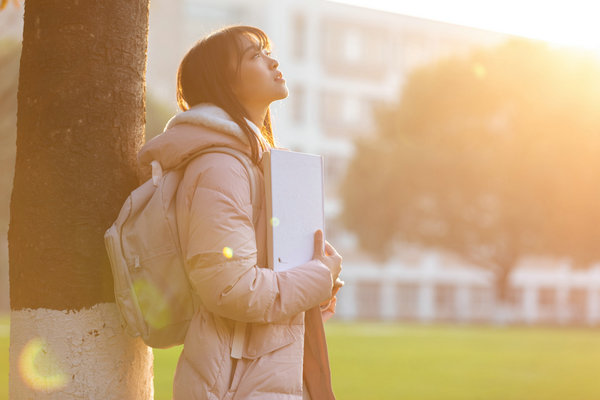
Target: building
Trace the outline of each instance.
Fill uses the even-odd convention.
[[[326,209],[328,237],[345,256],[344,278],[347,284],[340,294],[338,319],[366,319],[437,321],[441,320],[488,321],[494,316],[492,277],[483,271],[458,264],[453,267],[443,266],[434,253],[420,260],[379,265],[369,261],[361,262],[354,251],[352,237],[337,227],[336,217],[340,209],[337,183],[341,181],[354,151],[354,138],[373,134],[376,129],[373,110],[379,105],[397,102],[407,77],[415,68],[450,55],[464,54],[475,47],[496,45],[508,40],[508,35],[321,0],[261,0],[250,2],[239,0],[154,0],[151,5],[148,74],[149,90],[175,109],[175,72],[179,62],[187,50],[195,41],[219,27],[234,24],[254,25],[263,29],[274,42],[273,52],[287,81],[290,92],[288,100],[273,104],[272,111],[275,129],[281,145],[296,151],[324,154],[326,167]],[[528,302],[515,306],[532,321],[537,321],[537,311],[531,311],[531,296],[528,288]],[[518,321],[519,317],[510,315],[511,320]]]
[[[495,303],[493,277],[490,272],[467,265],[457,260],[439,253],[423,252],[417,259],[392,262],[382,265],[365,262],[359,264],[354,261],[346,265],[343,272],[345,287],[340,291],[336,317],[343,320],[366,320],[483,323],[536,324],[557,325],[583,325],[594,326],[600,324],[600,263],[586,270],[574,269],[568,261],[526,259],[521,262],[511,276],[508,302],[504,304]]]
[[[279,61],[290,91],[290,98],[273,106],[273,120],[281,145],[299,151],[325,154],[326,163],[328,235],[338,233],[333,241],[338,248],[352,249],[352,239],[336,228],[335,218],[340,208],[336,184],[341,178],[354,151],[353,140],[358,137],[372,135],[375,128],[373,109],[379,105],[396,102],[409,75],[415,68],[449,55],[464,54],[475,47],[496,45],[508,39],[508,35],[321,0],[153,0],[151,4],[147,77],[149,94],[159,98],[176,112],[175,91],[175,75],[179,61],[194,42],[209,32],[228,24],[245,24],[259,26],[273,39],[275,56]],[[568,323],[597,324],[600,319],[600,265],[585,271],[571,269],[568,263],[553,265],[553,260],[521,265],[512,276],[511,305],[499,318],[494,302],[492,277],[489,273],[436,253],[423,252],[413,258],[378,264],[343,251],[345,258],[344,278],[347,284],[340,293],[337,318],[346,319],[488,322],[498,318],[514,323]],[[22,9],[11,10],[10,6],[0,16],[0,35],[20,37],[22,30]],[[0,237],[0,258],[7,259],[5,235]],[[0,288],[7,288],[7,267],[1,269]],[[6,294],[0,305],[8,303],[7,289]]]
[[[325,155],[327,191],[326,213],[329,227],[335,232],[335,218],[340,208],[337,185],[342,179],[348,162],[354,151],[353,138],[372,134],[375,128],[373,110],[377,105],[396,102],[407,77],[416,67],[443,57],[467,52],[475,47],[495,45],[509,39],[508,35],[322,0],[261,0],[250,2],[242,0],[156,0],[151,3],[148,72],[148,89],[175,109],[175,73],[179,62],[189,47],[199,38],[220,27],[233,24],[255,25],[266,31],[274,43],[274,54],[286,79],[290,94],[286,101],[275,103],[272,108],[273,121],[280,144],[293,150]]]
[[[5,9],[0,12],[0,39],[12,39],[21,41],[23,28],[24,4],[20,1],[16,3],[9,1]]]

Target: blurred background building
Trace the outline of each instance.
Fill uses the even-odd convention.
[[[337,195],[337,185],[343,177],[347,163],[354,151],[353,140],[357,137],[371,134],[375,128],[373,110],[378,104],[395,102],[409,73],[417,67],[448,55],[467,52],[475,47],[496,45],[506,40],[508,35],[321,0],[261,0],[250,2],[239,0],[154,0],[151,5],[147,79],[149,91],[175,110],[175,72],[182,57],[195,41],[214,30],[226,25],[241,24],[258,26],[268,34],[274,45],[273,54],[278,60],[290,91],[289,98],[271,106],[275,132],[282,146],[298,151],[325,155],[327,194],[326,212],[328,236],[342,241],[334,220],[341,207]]]
[[[8,257],[7,235],[8,227],[9,201],[12,184],[12,177],[14,172],[16,125],[16,95],[15,91],[18,66],[18,60],[8,60],[0,65],[0,312],[9,312]],[[0,12],[0,56],[8,53],[7,49],[16,47],[11,43],[21,42],[23,26],[23,8],[10,5]]]
[[[359,263],[352,260],[343,270],[345,286],[340,293],[336,317],[349,320],[364,319],[393,321],[406,320],[425,322],[449,322],[572,325],[597,325],[600,321],[600,263],[585,270],[573,268],[569,261],[549,259],[524,259],[511,275],[508,303],[500,308],[495,302],[493,277],[490,272],[467,264],[451,256],[432,251],[410,252],[402,259],[395,259],[383,265],[365,260]]]
[[[251,2],[240,0],[152,0],[151,5],[147,76],[148,94],[173,113],[177,112],[175,97],[175,76],[179,61],[197,39],[224,25],[241,24],[258,26],[268,34],[274,43],[273,51],[291,91],[288,99],[273,105],[272,114],[275,131],[281,146],[294,150],[325,155],[326,169],[326,229],[328,237],[344,255],[344,278],[347,284],[340,294],[337,317],[343,319],[373,319],[396,320],[486,322],[501,318],[504,322],[597,324],[600,319],[600,265],[584,271],[573,270],[568,262],[552,260],[525,260],[511,277],[510,304],[499,317],[494,308],[493,280],[490,273],[433,250],[405,249],[400,257],[383,264],[375,262],[356,250],[355,239],[338,225],[337,217],[341,208],[338,185],[355,150],[354,139],[374,134],[374,107],[396,102],[409,74],[416,68],[446,56],[465,53],[477,47],[498,45],[510,37],[503,34],[321,0],[256,0]],[[22,10],[10,8],[0,13],[0,38],[20,38],[22,27]],[[0,231],[0,311],[8,311],[8,269],[5,225]]]

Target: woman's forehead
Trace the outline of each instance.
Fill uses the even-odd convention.
[[[247,34],[243,34],[240,38],[240,46],[243,53],[244,53],[249,50],[254,49],[260,49],[261,47],[258,38],[257,38],[253,35]]]
[[[241,34],[240,43],[242,51],[245,51],[251,49],[257,49],[259,50],[270,47],[268,41],[263,40],[255,35],[250,33],[246,33],[242,35]]]
[[[261,32],[246,31],[241,34],[241,38],[247,46],[252,45],[261,49],[268,48],[271,46],[269,38]]]

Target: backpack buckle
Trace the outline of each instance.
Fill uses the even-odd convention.
[[[151,162],[152,172],[152,176],[153,184],[154,186],[158,186],[158,184],[163,175],[163,171],[161,166],[159,162],[155,160]]]

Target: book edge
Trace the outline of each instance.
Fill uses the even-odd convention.
[[[262,164],[263,163],[264,186],[265,190],[265,199],[267,234],[267,262],[269,268],[274,269],[273,233],[272,214],[272,192],[271,169],[271,152],[267,152],[263,154]]]

